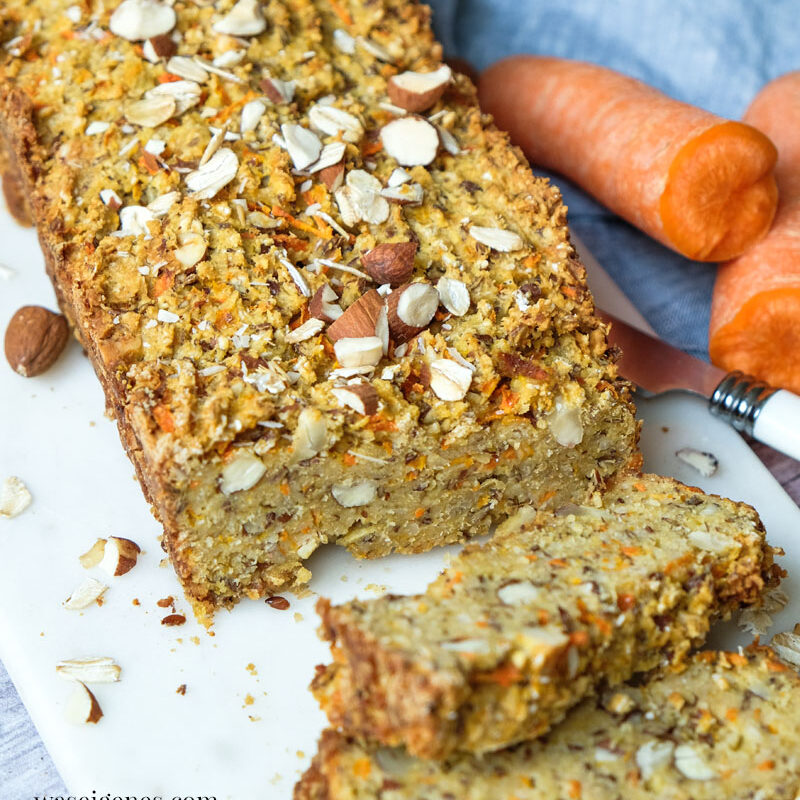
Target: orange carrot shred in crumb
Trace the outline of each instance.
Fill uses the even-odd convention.
[[[762,762],[757,765],[757,769],[761,771],[768,771],[774,769],[775,765],[774,760],[769,759]]]
[[[153,408],[153,416],[160,428],[166,433],[173,433],[175,430],[175,420],[170,409],[163,405],[159,404]]]
[[[512,664],[508,663],[488,672],[476,673],[476,680],[480,683],[495,683],[505,688],[509,687],[520,680],[523,676],[520,670]]]
[[[582,786],[580,782],[576,780],[570,780],[567,785],[568,796],[574,800],[578,800],[582,794]]]
[[[354,23],[349,12],[341,3],[336,0],[330,0],[330,4],[332,9],[345,26],[350,26]]]
[[[364,757],[357,760],[353,766],[353,774],[357,777],[362,778],[366,778],[370,775],[371,769],[371,765],[368,758]]]

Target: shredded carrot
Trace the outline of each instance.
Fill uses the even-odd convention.
[[[414,514],[414,518],[416,519],[420,519],[426,513],[426,509],[423,507],[419,507],[415,510]]]
[[[573,800],[579,800],[582,794],[582,786],[580,782],[576,780],[570,780],[567,785],[567,792],[569,797]]]
[[[551,490],[542,494],[539,499],[538,502],[539,505],[543,504],[549,500],[556,496],[556,491]]]
[[[222,90],[227,105],[211,118],[211,121],[218,122],[222,122],[226,120],[237,110],[258,96],[255,92],[251,90],[238,100],[233,102],[228,101],[227,95],[224,95],[224,90]]]
[[[732,707],[727,710],[725,716],[727,720],[731,722],[735,722],[738,718],[738,709]]]
[[[396,431],[397,427],[396,423],[390,419],[386,418],[383,414],[378,414],[371,416],[366,426],[369,429],[373,431]]]
[[[159,274],[154,284],[153,291],[153,295],[156,299],[170,289],[171,289],[174,281],[174,275],[168,271],[164,271]]]
[[[330,4],[333,11],[346,26],[350,26],[354,23],[348,10],[335,0],[330,0]]]
[[[562,568],[568,566],[567,562],[561,558],[554,558],[547,561],[550,566],[560,567]]]
[[[496,683],[504,688],[508,688],[515,683],[519,682],[523,675],[519,669],[512,664],[508,663],[488,672],[477,673],[475,677],[476,681],[480,683]]]
[[[343,460],[344,466],[350,467],[354,466],[357,462],[357,458],[348,452],[344,454]]]
[[[284,480],[280,485],[280,489],[281,493],[285,496],[289,496],[290,492],[290,488],[288,482]]]
[[[621,549],[622,553],[630,557],[635,557],[641,555],[643,552],[641,548],[637,546],[622,546]]]
[[[371,771],[371,765],[368,758],[364,757],[355,761],[353,765],[353,773],[356,777],[363,778],[367,778]]]
[[[641,482],[636,482],[638,483],[633,484],[634,487],[637,491],[641,492],[645,492],[646,490],[646,486],[645,484]]]
[[[366,141],[362,146],[362,155],[366,157],[376,154],[383,149],[383,142],[379,139],[372,141]]]
[[[175,422],[174,417],[170,409],[163,405],[159,404],[153,408],[153,416],[160,428],[166,433],[173,433],[175,430]]]
[[[166,72],[161,74],[158,78],[158,82],[161,84],[180,81],[182,78],[175,74]]]
[[[757,769],[761,771],[767,771],[771,770],[775,768],[775,764],[774,760],[769,759],[762,762],[757,765]]]
[[[692,558],[691,554],[685,554],[685,555],[673,560],[668,563],[664,569],[665,575],[670,575],[677,570],[691,562]]]

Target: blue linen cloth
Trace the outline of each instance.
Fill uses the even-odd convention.
[[[673,97],[732,119],[739,119],[761,87],[771,79],[800,67],[800,45],[796,36],[799,6],[794,0],[773,0],[766,4],[748,0],[560,0],[429,0],[434,10],[434,26],[447,54],[465,58],[480,70],[507,54],[532,53],[584,60],[610,67],[651,84]],[[552,176],[569,206],[569,224],[662,337],[697,356],[707,358],[707,332],[715,265],[692,262],[668,250],[609,212],[561,176]]]
[[[747,0],[545,0],[432,0],[435,28],[447,54],[464,57],[479,69],[504,56],[525,51],[581,59],[605,65],[643,80],[677,98],[733,119],[739,118],[761,86],[769,80],[800,65],[800,45],[797,38],[798,3],[794,0],[771,0],[768,4]],[[697,355],[706,356],[709,308],[714,272],[713,265],[693,263],[672,253],[609,213],[560,176],[554,177],[570,208],[570,224],[662,337]],[[4,669],[0,666],[0,799],[29,800],[36,794],[67,794]]]

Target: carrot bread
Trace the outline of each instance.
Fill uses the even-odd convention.
[[[615,685],[660,664],[681,663],[691,648],[703,642],[711,622],[743,604],[758,603],[766,587],[776,584],[780,573],[755,510],[657,476],[627,477],[605,495],[603,507],[571,507],[551,516],[524,509],[502,526],[488,544],[468,546],[424,593],[417,596],[391,596],[333,606],[321,599],[322,633],[331,643],[334,663],[319,669],[312,688],[334,727],[389,745],[405,745],[413,755],[440,759],[455,751],[486,752],[541,735],[600,684]]]
[[[461,755],[440,763],[413,758],[400,749],[369,747],[332,730],[325,731],[312,764],[295,789],[294,800],[578,800],[634,800],[657,797],[675,800],[795,800],[800,794],[800,729],[796,718],[800,700],[800,677],[766,648],[741,654],[704,652],[695,656],[685,671],[673,671],[640,687],[626,686],[585,702],[544,739],[481,757]]]
[[[302,563],[323,542],[333,539],[361,557],[414,551],[484,533],[522,503],[584,502],[624,465],[636,460],[637,429],[626,386],[619,380],[569,237],[559,191],[530,172],[523,158],[479,111],[470,81],[450,74],[429,29],[428,8],[406,1],[289,0],[204,2],[7,0],[0,5],[0,126],[23,179],[59,301],[93,362],[141,482],[164,527],[166,548],[198,612],[301,584],[311,576]]]

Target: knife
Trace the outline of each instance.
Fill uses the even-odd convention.
[[[786,390],[776,389],[753,377],[737,371],[728,373],[626,323],[599,309],[597,314],[610,325],[609,341],[622,351],[617,364],[622,375],[650,394],[658,394],[672,390],[681,390],[700,395],[708,400],[710,412],[732,425],[736,429],[800,461],[800,397]]]

